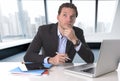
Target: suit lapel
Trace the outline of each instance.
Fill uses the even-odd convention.
[[[59,42],[58,44],[59,38],[57,34],[57,30],[58,26],[57,28],[58,24],[56,24],[53,26],[53,30],[52,28],[51,32],[53,35],[53,40],[52,44],[53,42],[53,47],[56,52],[58,50],[58,46]],[[70,49],[72,44],[71,41],[67,40],[66,51],[66,53],[68,53]]]
[[[52,46],[55,51],[57,51],[58,47],[58,38],[59,38],[57,34],[57,26],[59,25],[55,24],[53,27],[53,30],[52,28],[51,33],[53,34],[52,37],[53,35],[52,40]]]
[[[67,40],[66,51],[66,53],[68,53],[70,48],[72,44],[69,40]]]

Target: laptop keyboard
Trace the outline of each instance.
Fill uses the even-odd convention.
[[[69,71],[76,72],[82,72],[90,74],[94,74],[95,70],[95,65],[93,64],[85,64],[81,65],[75,66],[67,68],[65,68]]]
[[[92,67],[93,68],[88,68],[80,71],[85,72],[92,74],[94,74],[94,68]]]
[[[85,68],[92,67],[95,65],[93,64],[89,63],[91,64],[84,64],[77,67],[81,68]]]

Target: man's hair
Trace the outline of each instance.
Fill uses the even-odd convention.
[[[73,4],[71,3],[64,3],[59,7],[58,14],[62,13],[61,12],[62,8],[66,7],[69,8],[74,9],[76,13],[76,18],[78,15],[77,7]]]

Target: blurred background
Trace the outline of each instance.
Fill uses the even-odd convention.
[[[106,39],[120,39],[120,22],[119,24],[120,18],[120,1],[118,0],[0,0],[0,62],[7,61],[22,61],[23,59],[23,57],[30,43],[37,32],[39,26],[41,25],[53,23],[57,23],[57,15],[59,6],[63,3],[68,2],[73,3],[77,6],[78,12],[78,16],[74,25],[83,29],[86,41],[94,53],[95,55],[95,61],[97,60],[99,53],[99,49],[102,41]],[[76,55],[74,62],[83,62],[82,59],[77,59],[78,55]]]

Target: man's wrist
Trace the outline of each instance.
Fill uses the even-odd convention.
[[[48,61],[50,57],[46,57],[44,60],[44,63],[50,63]]]
[[[76,41],[74,45],[75,47],[80,45],[80,40],[79,39],[77,40]]]
[[[51,57],[48,58],[48,63],[51,64],[55,64],[53,62],[53,58]]]
[[[47,61],[50,65],[49,58],[50,60],[50,56],[47,60]]]

